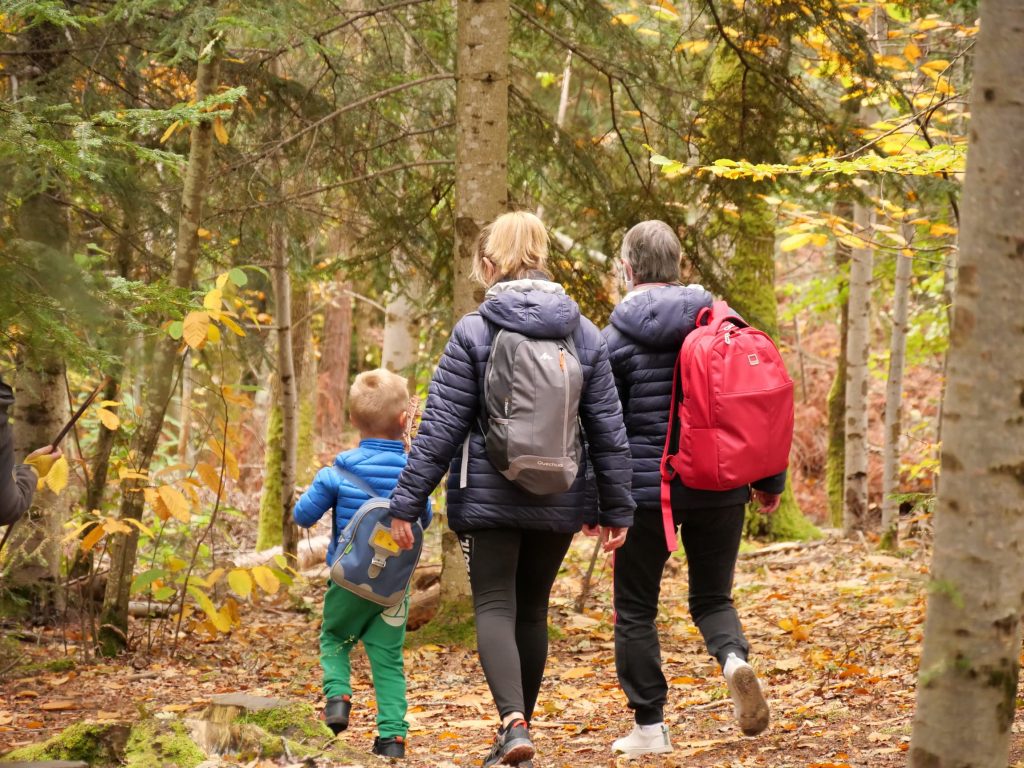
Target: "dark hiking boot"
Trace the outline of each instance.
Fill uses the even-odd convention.
[[[375,738],[372,749],[372,754],[384,757],[401,759],[405,757],[405,739],[399,736],[385,738],[377,737]]]
[[[483,763],[483,768],[489,768],[496,765],[505,765],[520,766],[531,760],[535,753],[534,747],[529,735],[528,724],[523,720],[517,720],[510,723],[508,727],[499,729],[490,752]]]
[[[347,729],[351,710],[351,697],[347,695],[328,698],[324,711],[324,719],[326,724],[332,731],[336,735]]]

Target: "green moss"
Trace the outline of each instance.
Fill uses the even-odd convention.
[[[205,754],[192,739],[186,727],[179,721],[144,720],[133,726],[126,747],[125,768],[194,768],[206,759]]]
[[[314,464],[315,457],[314,444],[314,434],[316,410],[314,396],[304,392],[299,405],[296,467],[296,483],[301,486],[308,485],[312,480],[317,468]]]
[[[111,724],[77,723],[48,740],[39,744],[31,745],[13,751],[2,757],[2,762],[57,760],[84,761],[93,768],[103,768],[121,766],[129,731],[127,725]]]
[[[264,483],[261,494],[256,549],[260,551],[281,545],[283,540],[282,513],[282,489],[281,485],[283,430],[283,414],[280,405],[270,409],[266,437]]]
[[[238,718],[238,723],[255,725],[275,736],[281,736],[298,741],[322,740],[332,738],[333,734],[319,718],[318,714],[310,703],[300,702],[283,707],[249,712]]]
[[[460,601],[459,604],[443,606],[428,624],[407,635],[411,647],[433,644],[446,646],[451,645],[474,649],[476,645],[475,620],[470,601]]]
[[[801,541],[821,538],[821,531],[803,515],[793,495],[790,480],[783,493],[779,509],[772,516],[765,516],[756,511],[753,504],[749,508],[746,523],[746,531],[748,535],[773,541]]]
[[[16,676],[25,676],[35,674],[42,672],[66,672],[74,669],[76,665],[75,659],[69,657],[66,657],[45,662],[35,663],[17,666],[13,673]],[[2,658],[3,651],[0,649],[0,658]]]

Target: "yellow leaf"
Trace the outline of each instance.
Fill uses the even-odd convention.
[[[903,54],[905,58],[912,63],[916,63],[917,60],[921,58],[922,53],[920,47],[913,42],[909,42],[903,49]]]
[[[181,124],[181,120],[176,120],[166,129],[164,133],[161,137],[159,141],[160,144],[166,143],[174,134]]]
[[[848,235],[843,235],[839,237],[839,241],[846,245],[856,249],[860,249],[868,247],[868,242],[855,235],[850,234]]]
[[[99,403],[99,407],[112,407],[122,405],[121,401],[104,400]]]
[[[153,508],[155,514],[160,520],[165,521],[170,517],[170,512],[160,495],[157,489],[152,487],[145,487],[143,491],[145,499]]]
[[[212,587],[222,578],[226,570],[222,568],[217,568],[204,579],[206,587]]]
[[[205,462],[199,462],[196,467],[196,470],[204,484],[216,494],[220,488],[220,479],[219,474],[213,466]]]
[[[247,571],[243,569],[236,569],[228,572],[228,583],[231,589],[242,598],[246,598],[251,594],[253,587],[253,583],[252,579]]]
[[[191,515],[188,502],[182,493],[172,486],[164,485],[158,489],[159,496],[166,506],[171,515],[182,522],[188,523]]]
[[[97,412],[99,419],[106,428],[111,431],[116,431],[120,425],[120,420],[118,416],[112,412],[101,407]]]
[[[826,234],[814,234],[811,238],[811,244],[817,247],[823,247],[827,245],[829,239]]]
[[[220,329],[215,325],[210,324],[207,330],[207,340],[211,343],[217,344],[220,341],[221,337]]]
[[[194,349],[201,349],[205,344],[207,340],[207,331],[210,321],[209,315],[204,311],[193,311],[188,313],[183,324],[183,337],[187,345]]]
[[[59,493],[67,486],[69,478],[69,465],[67,459],[62,455],[58,460],[54,462],[50,470],[46,475],[45,482],[53,493]]]
[[[780,250],[784,252],[794,251],[812,241],[812,233],[805,233],[791,235],[780,242]]]
[[[217,288],[210,291],[204,296],[203,305],[208,312],[213,320],[218,320],[221,310],[223,295],[221,288]]]
[[[280,583],[277,577],[269,567],[261,565],[256,566],[251,569],[252,576],[258,586],[269,594],[274,594],[279,590]]]
[[[640,20],[638,15],[630,13],[620,13],[613,17],[613,23],[617,23],[629,26]]]
[[[706,40],[694,40],[680,43],[675,49],[677,52],[684,51],[694,54],[698,54],[706,50],[710,46],[710,42]]]
[[[212,232],[204,227],[198,227],[196,232],[197,236],[202,239],[210,239],[212,236]]]
[[[217,117],[214,121],[213,126],[213,131],[219,143],[223,145],[227,145],[229,141],[229,136],[221,118]]]
[[[932,18],[923,18],[915,22],[912,26],[920,31],[927,31],[941,26],[941,22],[936,19]]]
[[[929,233],[934,236],[955,235],[959,232],[957,228],[944,223],[935,223],[929,229]]]
[[[220,632],[225,633],[230,630],[230,618],[218,611],[208,596],[201,590],[197,587],[190,585],[188,589],[195,599],[214,627]]]
[[[908,69],[908,64],[906,60],[900,56],[888,55],[880,55],[875,57],[875,61],[881,66],[900,71],[904,71]]]
[[[82,540],[80,543],[80,547],[83,552],[88,552],[106,535],[106,531],[103,526],[96,524]]]
[[[241,327],[225,314],[222,314],[219,321],[235,334],[240,337],[244,337],[246,335],[244,331]]]
[[[115,518],[107,517],[102,526],[107,533],[111,534],[118,533],[129,534],[132,532],[130,526]]]
[[[950,62],[943,59],[934,59],[925,63],[920,66],[920,70],[932,77],[936,78],[950,66]]]
[[[166,559],[165,564],[168,569],[173,572],[177,572],[182,570],[188,566],[188,563],[182,559],[172,555]]]

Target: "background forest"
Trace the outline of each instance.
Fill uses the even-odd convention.
[[[408,376],[421,400],[454,319],[474,308],[479,296],[468,276],[468,252],[479,228],[507,208],[536,210],[550,229],[556,277],[600,327],[622,293],[616,257],[627,227],[657,217],[677,227],[684,244],[687,281],[701,283],[778,339],[798,389],[791,486],[776,517],[750,520],[751,545],[843,535],[862,548],[882,547],[913,560],[927,547],[939,472],[940,421],[956,270],[978,7],[972,0],[691,0],[320,1],[22,0],[2,3],[0,19],[0,249],[0,368],[16,390],[15,436],[19,456],[50,441],[91,392],[98,395],[63,443],[64,457],[47,477],[30,517],[13,527],[0,555],[0,614],[8,629],[44,622],[82,664],[102,655],[149,660],[172,657],[198,642],[231,647],[259,606],[304,604],[305,572],[322,559],[327,529],[300,540],[290,508],[317,468],[356,439],[346,423],[345,394],[355,373],[382,365]],[[440,644],[465,621],[465,578],[447,565],[419,600]],[[451,541],[431,530],[427,560],[447,563]],[[26,742],[26,726],[0,715],[0,741]],[[588,545],[576,559],[585,593],[595,566]],[[23,662],[14,639],[0,659],[5,674]],[[608,603],[600,566],[592,599]]]

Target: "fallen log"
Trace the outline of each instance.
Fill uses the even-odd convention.
[[[440,605],[440,583],[439,581],[423,591],[414,591],[410,599],[407,630],[414,631],[429,623],[435,617]]]
[[[325,560],[328,547],[330,543],[330,536],[324,535],[300,539],[298,546],[296,570],[301,571],[308,569]],[[247,553],[230,559],[236,568],[247,568],[270,563],[274,557],[282,554],[282,548],[279,546],[258,552]]]

